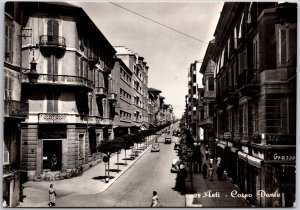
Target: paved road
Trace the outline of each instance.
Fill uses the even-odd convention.
[[[185,207],[185,196],[174,190],[171,188],[174,188],[176,183],[176,174],[170,173],[170,168],[173,158],[177,157],[174,149],[174,143],[170,144],[163,144],[164,138],[167,134],[165,134],[159,138],[160,146],[160,152],[152,153],[148,150],[142,157],[117,180],[105,191],[101,193],[90,195],[66,196],[57,199],[57,207],[149,207],[151,203],[152,191],[154,190],[158,191],[159,199],[163,207]],[[171,137],[175,140],[176,137]]]

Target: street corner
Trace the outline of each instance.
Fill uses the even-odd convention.
[[[193,194],[187,194],[185,195],[186,201],[186,207],[203,207],[203,205],[195,202],[195,195]]]

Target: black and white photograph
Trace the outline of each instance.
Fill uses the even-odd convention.
[[[206,208],[296,208],[296,161],[297,103],[297,1],[178,1],[76,1],[2,1],[1,23],[4,30],[1,34],[2,64],[3,123],[2,150],[2,208]]]

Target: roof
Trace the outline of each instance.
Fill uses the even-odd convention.
[[[157,92],[161,93],[162,91],[159,90],[154,88],[148,88],[149,91],[153,92]]]

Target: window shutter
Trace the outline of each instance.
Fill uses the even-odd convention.
[[[282,65],[286,64],[287,59],[286,46],[286,30],[284,29],[280,29],[279,32],[280,40],[279,38],[280,50],[280,64]]]
[[[53,73],[54,75],[58,75],[58,59],[54,56],[53,55],[53,60],[54,66]]]
[[[53,25],[53,36],[58,36],[59,34],[59,24],[58,20],[54,20],[52,21]]]
[[[47,59],[47,72],[48,74],[52,74],[53,65],[52,60],[52,56],[49,56]]]
[[[9,47],[9,29],[7,25],[5,25],[5,52],[9,52],[8,48],[9,49],[8,45]]]
[[[296,54],[296,49],[297,45],[296,41],[297,37],[296,30],[297,29],[293,28],[289,30],[289,35],[288,33],[289,37],[289,59],[293,58]]]
[[[4,141],[3,154],[3,164],[6,165],[4,164],[9,164],[10,163],[9,152],[7,145],[6,145]]]
[[[283,132],[287,132],[288,120],[288,110],[287,110],[288,108],[287,101],[286,99],[282,99],[280,103],[281,119],[281,131]]]
[[[13,52],[13,28],[9,27],[9,47],[8,45],[9,48],[9,52]]]
[[[54,94],[51,93],[47,94],[47,112],[52,113],[54,112],[53,101],[53,95]]]
[[[53,35],[53,20],[51,19],[50,18],[47,22],[47,35]]]

